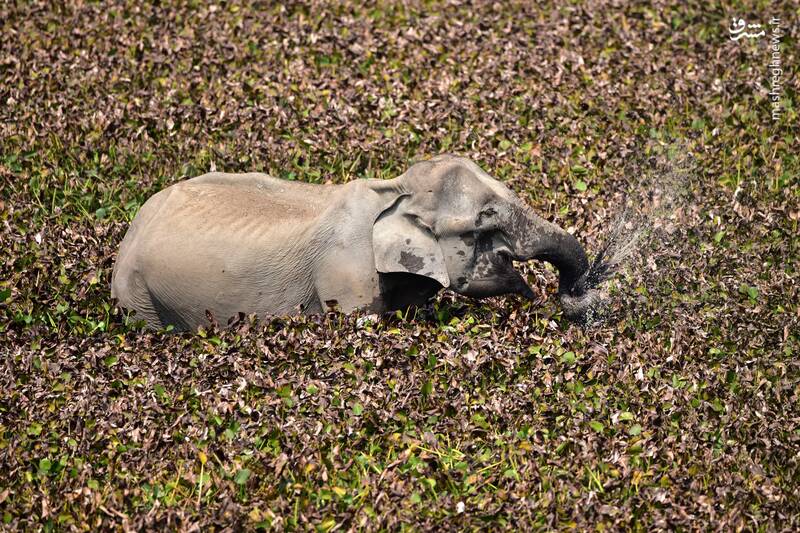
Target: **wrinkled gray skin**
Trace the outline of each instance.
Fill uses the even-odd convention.
[[[584,280],[589,264],[578,241],[559,227],[537,216],[507,188],[466,158],[444,155],[413,165],[406,173],[392,180],[357,180],[341,185],[317,185],[283,180],[256,173],[240,174],[211,173],[170,186],[149,199],[133,221],[121,245],[112,278],[112,295],[155,328],[173,325],[177,331],[208,324],[207,311],[222,324],[240,312],[262,316],[267,314],[318,313],[336,304],[343,311],[361,309],[379,313],[423,304],[443,287],[474,298],[516,293],[532,299],[534,293],[513,267],[512,261],[545,260],[556,266],[560,274],[559,293],[566,316],[579,322],[600,297],[595,289],[586,289]]]

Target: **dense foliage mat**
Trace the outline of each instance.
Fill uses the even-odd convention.
[[[1,523],[13,529],[273,527],[303,529],[484,527],[797,530],[800,526],[800,384],[797,93],[797,5],[792,2],[514,2],[369,4],[338,2],[309,6],[237,0],[210,7],[198,1],[12,2],[0,3],[0,506]],[[182,335],[147,331],[117,308],[109,293],[111,267],[128,223],[148,196],[170,183],[212,170],[260,170],[289,179],[325,182],[398,175],[414,160],[443,152],[467,155],[596,252],[630,220],[643,222],[644,234],[607,287],[613,299],[604,322],[584,330],[563,320],[554,297],[556,273],[538,263],[524,267],[541,296],[537,305],[507,297],[475,302],[445,294],[417,313],[373,319],[358,314],[284,318]],[[783,20],[780,57],[785,66],[778,121],[771,120],[768,38],[730,40],[731,16],[765,24],[773,16]]]

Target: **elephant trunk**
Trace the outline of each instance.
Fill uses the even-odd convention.
[[[558,226],[541,218],[526,206],[520,207],[516,206],[512,213],[512,235],[515,259],[524,260],[534,259],[547,261],[555,266],[559,272],[559,283],[558,294],[566,317],[572,321],[585,322],[588,312],[600,302],[601,298],[599,291],[593,289],[587,281],[587,275],[590,269],[590,264],[585,251],[576,238]]]

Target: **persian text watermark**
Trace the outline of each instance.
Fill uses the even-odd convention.
[[[735,16],[732,20],[732,25],[729,29],[730,39],[736,41],[744,37],[751,39],[765,36],[765,31],[763,30],[756,32],[761,28],[761,24],[757,23],[752,24],[748,24],[742,19],[736,19]],[[744,30],[753,30],[753,33]]]

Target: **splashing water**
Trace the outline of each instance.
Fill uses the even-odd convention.
[[[626,173],[633,177],[625,192],[619,214],[610,225],[609,233],[583,277],[585,289],[602,289],[603,284],[629,264],[640,277],[646,274],[638,259],[643,259],[646,251],[649,258],[674,240],[671,236],[675,220],[688,203],[688,186],[695,169],[694,160],[686,146],[682,142],[665,146],[657,145],[646,160],[633,162],[626,165]],[[586,324],[596,324],[604,320],[608,299],[603,297],[587,311]]]
[[[639,214],[632,212],[628,207],[623,212],[613,224],[610,234],[591,264],[586,274],[586,284],[588,288],[597,287],[611,277],[623,264],[627,258],[637,251],[637,247],[647,228],[647,221]]]

